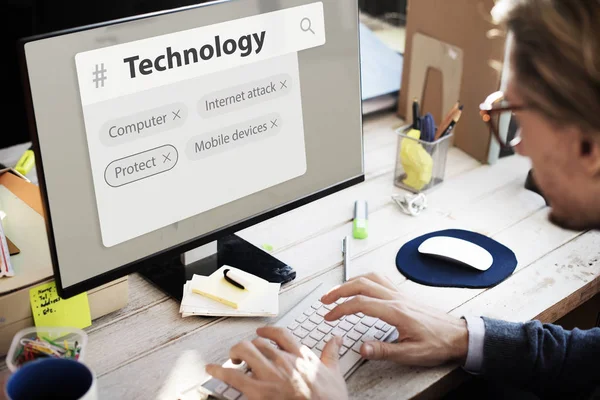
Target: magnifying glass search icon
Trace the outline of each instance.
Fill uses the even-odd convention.
[[[311,24],[312,26],[311,21],[308,17],[304,17],[301,21],[300,26],[302,31],[306,32],[311,31],[314,35],[315,33],[312,29]]]

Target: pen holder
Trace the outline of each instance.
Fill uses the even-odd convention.
[[[394,178],[394,184],[398,187],[402,188],[414,193],[420,193],[425,192],[444,181],[445,173],[447,154],[452,142],[453,133],[451,133],[433,142],[424,141],[409,135],[411,131],[403,130],[397,130],[398,136],[397,155]]]

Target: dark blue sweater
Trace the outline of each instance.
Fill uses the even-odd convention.
[[[569,331],[553,324],[543,324],[538,321],[523,323],[512,323],[483,317],[485,328],[483,368],[483,373],[487,378],[530,391],[542,398],[579,399],[587,398],[600,387],[600,328],[585,330],[576,329]]]

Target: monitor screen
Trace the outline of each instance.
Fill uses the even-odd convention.
[[[206,242],[216,234],[262,219],[363,178],[361,110],[357,6],[349,0],[228,0],[161,12],[27,39],[23,42],[26,94],[29,98],[38,170],[46,211],[50,247],[58,286],[64,296],[93,287],[128,272],[141,260],[169,251],[185,250]]]

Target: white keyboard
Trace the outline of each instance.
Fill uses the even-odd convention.
[[[285,327],[294,335],[299,342],[311,349],[319,358],[326,343],[333,335],[343,336],[343,345],[339,350],[340,359],[339,363],[341,371],[346,379],[360,366],[364,360],[360,355],[360,348],[363,342],[372,340],[391,341],[397,339],[397,332],[395,328],[376,318],[366,316],[360,313],[343,317],[335,321],[325,321],[323,316],[336,306],[348,299],[341,299],[330,305],[324,305],[319,300],[328,290],[321,284],[292,309],[281,318],[274,326]],[[234,400],[243,400],[247,399],[238,390],[215,378],[211,378],[201,384],[201,391],[207,392],[212,396],[219,399]],[[234,367],[242,369],[247,373],[251,373],[245,365]],[[229,359],[225,364],[229,367],[234,366]]]

